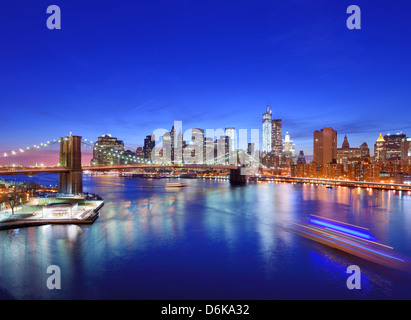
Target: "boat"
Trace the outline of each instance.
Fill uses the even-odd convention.
[[[334,188],[330,185],[326,185],[326,188],[330,189]]]
[[[184,183],[166,183],[166,188],[180,188],[187,187],[188,185]]]
[[[360,258],[386,267],[404,271],[411,272],[411,260],[407,257],[402,256],[396,253],[393,248],[381,243],[370,233],[368,229],[322,217],[311,215],[309,222],[304,224],[293,224],[292,231],[299,235],[332,248],[334,248]]]

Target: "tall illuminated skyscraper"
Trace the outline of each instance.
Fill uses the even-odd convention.
[[[237,146],[236,145],[236,133],[235,128],[225,128],[225,134],[229,139],[229,152],[231,153],[235,151],[236,151]]]
[[[262,126],[263,131],[262,136],[262,152],[267,154],[267,153],[271,152],[272,148],[272,111],[270,110],[268,104],[267,107],[266,111],[263,115]]]
[[[382,136],[382,134],[381,133],[378,139],[377,139],[375,144],[374,147],[374,156],[375,160],[386,160],[387,158],[387,153],[386,142]]]
[[[276,156],[281,156],[283,151],[282,129],[282,120],[280,119],[273,119],[272,122],[272,150]]]
[[[291,140],[290,136],[288,132],[286,132],[285,139],[284,139],[282,152],[285,157],[295,157],[295,146]]]

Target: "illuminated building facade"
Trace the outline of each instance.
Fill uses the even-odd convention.
[[[387,156],[386,142],[385,141],[381,133],[378,139],[377,139],[375,144],[374,147],[374,159],[378,161],[379,160],[386,160]]]
[[[362,152],[361,148],[350,148],[350,144],[349,144],[347,136],[345,135],[342,147],[337,149],[337,163],[341,164],[343,165],[345,170],[347,169],[348,160],[350,159],[357,158],[361,158],[362,154]]]
[[[93,155],[93,159],[91,161],[91,165],[104,165],[121,164],[121,156],[125,150],[123,141],[116,138],[108,134],[98,137],[98,141],[94,143]]]
[[[400,160],[401,158],[401,146],[402,140],[406,138],[406,135],[401,133],[396,133],[398,134],[388,134],[384,136],[384,138],[386,145],[386,159],[389,160]]]
[[[411,158],[411,138],[406,138],[406,137],[402,139],[401,144],[401,159],[404,160],[410,160]]]
[[[281,156],[283,151],[282,129],[282,120],[280,119],[275,119],[273,120],[272,121],[272,143],[271,141],[272,147],[272,152],[273,150],[275,156]]]
[[[263,133],[262,134],[262,152],[266,154],[271,152],[272,150],[272,113],[267,104],[267,108],[266,111],[263,115],[262,126]]]
[[[153,135],[148,135],[144,140],[143,152],[144,154],[144,159],[149,161],[150,160],[152,159],[152,152],[155,146],[155,136]]]
[[[330,127],[324,128],[319,131],[315,131],[314,134],[313,161],[318,164],[322,165],[325,164],[336,163],[337,157],[337,132]]]

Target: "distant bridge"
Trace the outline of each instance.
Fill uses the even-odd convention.
[[[27,175],[44,174],[59,174],[59,192],[73,194],[82,193],[82,175],[83,171],[119,170],[126,169],[157,169],[159,168],[205,170],[209,169],[214,170],[230,170],[230,182],[234,184],[241,184],[245,183],[245,177],[241,171],[241,167],[234,165],[213,164],[209,165],[205,164],[186,164],[182,165],[176,164],[148,164],[142,163],[109,165],[99,166],[81,166],[81,151],[82,137],[78,136],[68,136],[60,139],[60,161],[59,166],[49,167],[27,167],[5,168],[0,168],[0,176],[23,174]],[[58,142],[54,139],[54,143]],[[24,150],[20,149],[21,153]]]

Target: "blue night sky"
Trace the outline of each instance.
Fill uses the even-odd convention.
[[[267,101],[271,103],[274,118],[283,118],[283,135],[288,131],[298,150],[311,156],[313,131],[329,126],[338,131],[338,146],[341,147],[344,135],[348,135],[351,146],[358,147],[364,140],[372,148],[379,134],[403,132],[411,136],[411,42],[411,1],[397,0],[387,2],[352,0],[348,1],[338,0],[233,1],[229,0],[150,1],[61,1],[3,1],[0,5],[0,106],[1,110],[0,153],[39,143],[72,133],[94,141],[100,135],[109,133],[123,140],[127,148],[133,149],[143,144],[144,137],[159,128],[171,129],[174,120],[182,120],[184,130],[191,128],[215,129],[229,127],[240,129],[260,129]],[[353,4],[360,6],[362,30],[350,30],[346,27],[347,7]],[[61,30],[47,30],[47,7],[53,4],[61,7]]]

